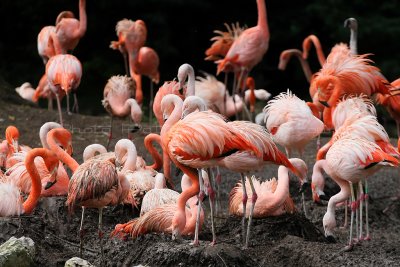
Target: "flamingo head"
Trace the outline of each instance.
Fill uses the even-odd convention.
[[[64,73],[66,74],[62,75],[60,83],[61,89],[68,93],[73,89],[74,89],[79,85],[80,81],[74,73]]]
[[[13,147],[15,153],[16,152],[18,151],[18,147],[19,131],[16,127],[11,125],[12,126],[8,126],[6,130],[6,139],[9,145]]]
[[[344,21],[344,27],[347,28],[354,30],[357,30],[358,26],[357,20],[354,18],[349,18]]]
[[[186,97],[183,103],[182,110],[182,114],[181,119],[185,118],[187,115],[197,110],[199,111],[203,111],[207,110],[207,108],[206,104],[203,99],[197,96],[190,96]]]
[[[336,226],[336,222],[335,215],[331,212],[327,211],[324,216],[323,219],[323,226],[325,233],[325,235],[328,240],[329,241],[334,242],[335,238],[334,240],[333,230]]]
[[[175,214],[175,215],[172,221],[172,239],[174,240],[180,237],[182,232],[183,232],[186,224],[186,218],[185,213],[178,210]]]
[[[49,131],[48,136],[53,135],[58,145],[70,155],[74,154],[73,153],[73,149],[71,139],[72,141],[72,134],[67,129],[63,128],[56,128]]]
[[[333,106],[335,100],[330,98],[332,95],[336,86],[336,79],[333,77],[330,76],[326,77],[318,77],[315,82],[316,88],[317,88],[318,100],[321,104],[328,108],[332,106]]]
[[[52,187],[57,181],[57,175],[58,171],[59,161],[56,155],[52,152],[50,155],[45,157],[44,160],[46,167],[48,170],[50,174],[50,178],[46,185],[45,186],[45,190],[46,190]]]

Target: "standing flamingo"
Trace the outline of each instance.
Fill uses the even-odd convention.
[[[253,214],[254,218],[261,218],[269,216],[278,216],[287,213],[293,213],[295,210],[295,206],[289,194],[289,170],[284,166],[280,166],[278,170],[278,180],[273,178],[264,182],[261,182],[253,176],[251,177],[253,185],[257,194],[257,201],[255,205]],[[229,213],[239,216],[243,216],[243,183],[238,183],[231,191],[229,199]],[[307,173],[307,167],[303,160],[294,158],[288,160],[306,177]],[[245,186],[247,191],[251,190],[251,185],[247,177]],[[250,210],[246,208],[246,217],[250,215]]]
[[[51,39],[53,43],[56,54],[65,54],[70,51],[74,50],[78,43],[81,38],[85,35],[87,27],[86,2],[86,0],[79,0],[79,20],[71,16],[71,13],[66,13],[70,15],[64,15],[66,14],[61,12],[57,19],[55,32],[51,32]]]
[[[112,138],[112,127],[113,117],[118,117],[123,118],[129,115],[135,124],[133,130],[133,131],[137,131],[141,127],[139,125],[141,121],[142,115],[142,111],[140,107],[135,99],[133,99],[133,95],[135,90],[135,83],[130,77],[124,76],[112,76],[108,81],[104,89],[103,94],[103,98],[102,103],[104,107],[111,116],[110,130],[107,146],[107,149]]]
[[[41,178],[36,167],[35,158],[40,156],[44,160],[46,167],[52,175],[55,175],[58,164],[58,160],[54,153],[46,149],[41,148],[37,148],[28,152],[25,162],[26,168],[31,179],[31,189],[28,198],[22,203],[23,198],[20,193],[20,189],[15,184],[12,179],[3,178],[0,184],[0,189],[2,200],[0,206],[0,216],[11,216],[23,214],[31,214],[39,201],[42,187]]]
[[[258,16],[257,25],[243,31],[240,35],[233,43],[223,60],[218,64],[217,73],[218,74],[226,68],[232,66],[235,73],[240,73],[237,79],[237,85],[233,92],[233,96],[236,92],[237,88],[242,88],[242,84],[246,79],[248,74],[252,69],[256,65],[261,61],[268,49],[270,36],[267,19],[267,14],[265,0],[257,0]]]
[[[115,29],[118,37],[118,41],[111,41],[110,48],[114,49],[115,50],[119,50],[123,56],[126,75],[129,75],[128,54],[127,50],[125,46],[125,42],[126,34],[130,28],[134,23],[134,21],[128,19],[125,19],[118,21]]]
[[[351,250],[353,247],[353,238],[352,233],[354,214],[357,205],[355,201],[355,196],[353,186],[366,177],[371,175],[376,172],[384,166],[399,166],[399,161],[384,152],[374,143],[361,138],[343,138],[333,144],[326,156],[325,172],[337,182],[341,189],[339,193],[331,197],[328,203],[327,211],[323,218],[323,223],[325,234],[328,238],[333,238],[333,230],[336,226],[335,211],[335,207],[337,203],[344,201],[351,195],[351,222],[349,240],[346,250]]]
[[[57,55],[49,59],[46,65],[46,74],[51,89],[56,96],[57,103],[61,125],[63,125],[61,110],[61,106],[60,99],[62,94],[65,93],[67,96],[67,111],[70,115],[69,100],[69,94],[72,90],[74,97],[74,104],[73,108],[78,113],[78,102],[76,94],[76,91],[80,83],[82,75],[82,66],[79,60],[75,56],[71,55]]]
[[[245,122],[236,122],[226,123],[222,116],[211,111],[197,112],[190,114],[180,121],[182,103],[178,96],[170,95],[165,97],[162,102],[163,110],[168,110],[168,106],[172,104],[174,107],[173,111],[164,125],[161,132],[161,136],[164,150],[168,152],[169,156],[180,169],[189,176],[192,182],[192,186],[186,191],[182,193],[178,202],[178,210],[174,217],[172,226],[173,230],[173,236],[175,236],[183,230],[185,225],[184,214],[184,205],[187,199],[199,192],[199,181],[195,169],[211,167],[219,165],[241,173],[259,168],[267,161],[277,163],[279,162],[289,167],[297,174],[299,173],[276,147],[265,130],[257,125]],[[194,244],[198,244],[198,235],[195,235]],[[213,231],[213,242],[215,242],[215,234]],[[253,197],[253,205],[257,199]]]

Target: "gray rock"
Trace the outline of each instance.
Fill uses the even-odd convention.
[[[34,265],[35,247],[34,241],[31,238],[25,237],[18,238],[12,237],[0,246],[0,267],[17,266],[23,267],[30,266]]]
[[[93,267],[95,266],[91,264],[87,261],[78,257],[74,257],[65,262],[65,263],[64,267],[81,267],[79,266],[86,267]]]

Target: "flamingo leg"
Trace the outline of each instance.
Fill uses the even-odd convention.
[[[198,205],[198,210],[196,218],[195,232],[195,236],[192,245],[197,246],[199,245],[199,232],[200,216],[202,203],[204,196],[204,187],[203,180],[202,176],[201,169],[198,169],[199,182],[199,186]]]
[[[224,79],[225,88],[224,97],[224,114],[226,114],[226,104],[227,98],[228,78],[228,74],[229,73],[225,72]]]
[[[76,113],[78,114],[79,112],[79,108],[78,101],[76,93],[73,93],[74,99],[74,104],[72,110]]]
[[[368,183],[366,179],[365,182],[365,193],[364,197],[365,201],[366,217],[366,235],[364,239],[365,240],[370,240],[369,225],[368,207],[369,203],[368,187]]]
[[[250,237],[250,231],[252,220],[253,215],[254,211],[255,204],[258,197],[255,189],[253,184],[252,177],[250,177],[249,181],[251,188],[252,192],[251,205],[250,213],[248,222],[246,238],[245,245],[245,246],[243,247],[248,248],[248,245]]]
[[[53,110],[53,99],[52,101],[51,97],[48,97],[48,110]]]
[[[82,255],[83,255],[84,243],[83,237],[84,235],[84,231],[83,227],[84,217],[85,207],[82,207],[81,223],[80,228],[80,257],[83,258]]]
[[[104,262],[104,256],[103,241],[103,237],[104,233],[102,231],[102,214],[103,208],[99,208],[99,215],[98,232],[100,245],[101,253],[101,261]]]
[[[242,240],[245,241],[245,228],[246,210],[246,206],[248,198],[248,196],[246,190],[246,180],[243,174],[243,173],[240,174],[241,178],[241,180],[243,187],[242,185],[243,194],[242,201],[243,205],[243,209],[242,226]]]
[[[128,77],[130,77],[130,73],[129,69],[128,58],[126,53],[122,53],[124,60],[124,62],[125,72]]]
[[[356,227],[355,226],[356,231],[356,234],[354,240],[353,240],[356,245],[358,243],[359,229],[359,221],[361,218],[359,216],[359,191],[356,184],[355,186],[354,184],[355,190],[355,213],[356,217],[355,221]]]
[[[68,115],[72,115],[71,111],[70,110],[70,106],[69,93],[66,94],[67,102],[67,113]]]
[[[210,181],[208,189],[208,193],[209,197],[211,222],[212,230],[212,234],[213,238],[211,244],[212,246],[216,244],[216,237],[214,220],[214,216],[215,198],[215,192],[212,185],[213,181],[211,181]],[[209,176],[209,177],[213,177],[214,176],[210,175],[211,170],[209,167],[207,171]],[[211,178],[213,180],[215,179],[213,179]]]
[[[152,116],[153,114],[152,109],[153,105],[154,91],[153,81],[150,81],[150,94],[149,111],[149,123],[151,127],[152,123]]]
[[[216,190],[216,214],[218,214],[220,209],[221,209],[220,198],[221,200],[220,194],[221,176],[220,170],[218,165],[216,168],[216,173],[217,173],[215,178]]]
[[[235,95],[238,79],[237,74],[238,73],[234,72],[234,78],[232,92],[232,99],[234,104],[235,114],[235,118],[237,121],[238,117],[236,103],[234,95]]]
[[[64,126],[63,123],[61,110],[61,106],[60,99],[58,94],[56,94],[56,97],[58,109],[60,121],[60,123],[63,127]]]
[[[112,127],[113,121],[113,117],[111,114],[110,127],[109,132],[108,139],[106,147],[106,148],[108,152],[110,141],[111,143],[112,135]]]
[[[321,135],[322,134],[318,135],[317,140],[317,153],[321,147]]]
[[[362,182],[360,180],[359,185],[360,204],[359,210],[360,216],[359,234],[359,236],[358,237],[360,241],[363,240],[363,210],[364,194]]]
[[[341,228],[346,228],[348,223],[348,203],[349,203],[346,199],[345,204],[345,211],[344,218],[344,222]]]
[[[348,245],[345,247],[345,251],[349,251],[352,250],[353,246],[353,241],[352,236],[353,232],[354,214],[356,210],[356,204],[354,190],[353,185],[350,181],[349,183],[351,192],[351,217],[350,226],[349,241]]]

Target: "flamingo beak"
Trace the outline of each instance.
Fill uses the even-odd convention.
[[[52,179],[53,177],[54,179],[54,181],[48,181],[46,185],[45,186],[45,190],[47,190],[53,186],[57,181],[57,177],[58,167],[55,167],[50,174]]]
[[[323,101],[319,100],[319,102],[323,105],[328,108],[330,107],[327,101]]]
[[[140,130],[141,128],[140,124],[134,124],[133,127],[130,132],[133,133],[134,133]]]

